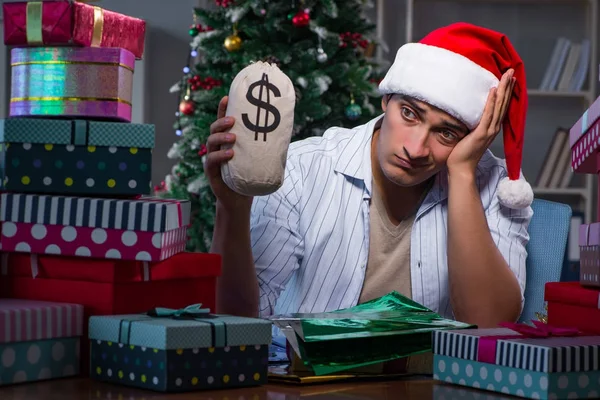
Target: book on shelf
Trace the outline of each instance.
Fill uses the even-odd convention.
[[[584,39],[581,43],[575,42],[563,37],[558,37],[539,89],[545,91],[560,91],[577,92],[582,90],[586,77],[589,66],[591,46],[589,39]]]
[[[554,135],[537,178],[536,183],[536,188],[568,188],[573,174],[571,164],[571,150],[569,140],[569,130],[561,127],[559,127]]]

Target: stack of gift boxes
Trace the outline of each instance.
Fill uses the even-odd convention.
[[[165,391],[179,391],[209,387],[261,385],[266,379],[266,359],[271,330],[268,321],[214,316],[216,279],[220,272],[220,257],[214,254],[185,252],[191,202],[147,197],[151,187],[151,170],[155,131],[153,125],[131,123],[134,64],[144,53],[145,21],[72,0],[4,2],[4,42],[11,47],[10,117],[0,122],[0,247],[0,319],[4,324],[0,330],[0,385],[82,374],[92,378]]]
[[[544,322],[536,321],[531,324],[506,324],[502,327],[493,329],[472,329],[435,332],[433,336],[434,366],[434,377],[440,381],[535,399],[557,399],[600,398],[600,222],[581,225],[579,229],[580,263],[580,280],[572,282],[545,282],[545,299],[547,303],[547,318]],[[572,152],[572,169],[577,173],[600,175],[600,98],[598,98],[570,129],[570,144]],[[448,386],[438,386],[435,395],[449,395]]]

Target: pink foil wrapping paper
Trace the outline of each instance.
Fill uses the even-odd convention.
[[[35,2],[29,1],[3,3],[4,25],[4,43],[13,46],[32,46],[75,45],[88,47],[119,48],[127,49],[139,59],[143,58],[146,24],[144,20],[109,11],[96,6],[66,0],[64,1],[51,1]],[[30,7],[32,3],[40,3],[37,10],[41,14],[32,19]],[[41,42],[34,41],[31,36],[32,31],[37,32],[36,37],[41,38]]]
[[[6,343],[80,336],[83,334],[83,306],[78,304],[58,303],[17,299],[0,299],[0,343]]]
[[[77,118],[96,118],[130,122],[132,110],[132,89],[135,58],[131,52],[121,49],[58,47],[41,47],[39,48],[16,48],[11,50],[11,65],[12,73],[10,111],[10,116],[57,116]]]
[[[174,255],[185,251],[187,236],[187,227],[161,232],[134,231],[124,230],[24,223],[3,222],[0,242],[3,252],[21,252],[37,254],[46,254],[87,257],[102,259],[134,260],[155,262],[164,260]]]

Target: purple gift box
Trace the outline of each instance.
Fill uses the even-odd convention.
[[[14,48],[11,52],[11,63],[12,75],[10,109],[10,116],[15,117],[36,116],[104,119],[118,121],[131,122],[132,112],[132,90],[135,56],[127,50],[118,48],[36,47],[30,48]]]

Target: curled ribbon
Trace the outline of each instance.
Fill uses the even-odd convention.
[[[477,361],[493,364],[496,364],[496,358],[497,340],[503,340],[533,338],[566,337],[583,336],[582,332],[574,328],[568,328],[554,327],[539,321],[532,321],[534,326],[521,323],[501,323],[500,326],[508,328],[520,334],[515,335],[483,336],[479,338]]]

